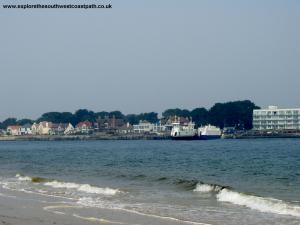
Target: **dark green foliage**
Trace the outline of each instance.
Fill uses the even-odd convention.
[[[80,122],[85,121],[95,122],[96,120],[95,113],[92,111],[90,111],[86,109],[80,109],[76,111],[74,115],[75,117],[75,122],[76,124]]]
[[[6,129],[8,126],[13,125],[17,125],[17,119],[15,118],[9,118],[5,120],[1,123],[1,129]]]
[[[221,127],[221,128],[226,127],[235,127],[238,129],[252,129],[252,119],[253,109],[259,109],[259,107],[255,105],[255,104],[248,100],[244,100],[246,101],[239,101],[223,103],[216,103],[209,111],[209,120],[211,124]]]
[[[76,119],[72,113],[68,112],[47,112],[49,113],[44,113],[36,122],[47,121],[55,123],[76,123]]]
[[[190,113],[190,117],[191,115],[192,119],[195,123],[197,127],[202,126],[200,125],[205,125],[209,123],[209,111],[208,113],[207,109],[203,108],[195,108],[197,109],[193,109]]]
[[[126,120],[131,124],[138,124],[139,122],[139,121],[143,120],[147,121],[151,123],[157,123],[159,121],[158,116],[158,114],[154,112],[149,112],[151,113],[142,113],[137,115],[135,114],[130,114],[126,116]]]
[[[17,125],[23,126],[23,125],[27,124],[31,124],[34,122],[32,120],[28,119],[22,119],[17,121]]]
[[[113,111],[109,113],[109,117],[111,118],[115,117],[117,119],[124,119],[125,116],[119,111]]]
[[[167,118],[168,117],[174,116],[177,115],[175,116],[186,117],[190,117],[190,111],[186,109],[180,110],[182,109],[176,108],[174,109],[169,109],[165,110],[162,114],[162,116]]]

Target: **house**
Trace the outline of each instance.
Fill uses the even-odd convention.
[[[20,126],[16,125],[11,125],[7,127],[7,134],[15,136],[19,135],[19,130]]]
[[[27,124],[23,124],[25,125],[19,127],[18,130],[18,135],[32,135],[32,125],[28,123]]]
[[[93,130],[93,125],[92,123],[88,121],[83,121],[85,122],[81,122],[76,125],[76,131],[80,133],[87,134],[92,132]]]
[[[64,134],[65,131],[69,125],[68,123],[51,123],[50,126],[49,134],[52,135],[60,135]]]
[[[121,134],[127,134],[132,133],[134,132],[133,127],[133,126],[128,123],[125,125],[124,125],[121,127],[117,129],[117,132]]]
[[[52,124],[52,122],[42,121],[44,122],[40,122],[38,126],[37,133],[37,134],[42,135],[47,135],[51,134]]]
[[[116,116],[109,117],[107,116],[103,118],[99,117],[97,120],[97,125],[98,129],[117,129],[122,127],[126,124],[124,120],[124,119],[114,117]]]
[[[72,125],[70,122],[64,131],[65,136],[66,135],[73,134],[75,130],[73,125]]]
[[[31,126],[31,131],[33,135],[38,135],[39,134],[38,130],[39,126],[39,124],[35,123]]]

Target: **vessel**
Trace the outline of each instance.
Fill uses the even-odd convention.
[[[191,122],[187,124],[182,125],[178,122],[172,123],[173,127],[171,131],[171,136],[172,140],[194,140],[198,139],[197,132],[197,131],[195,128],[195,124]]]
[[[221,129],[215,126],[211,125],[208,125],[198,128],[198,133],[197,135],[200,140],[204,140],[217,139],[221,138],[221,133],[222,135]]]

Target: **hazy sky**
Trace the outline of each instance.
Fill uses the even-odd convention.
[[[74,111],[79,108],[86,108],[96,111],[109,110],[120,110],[126,113],[133,113],[153,111],[161,112],[165,109],[175,107],[191,109],[199,106],[210,107],[216,102],[249,99],[263,107],[271,104],[286,107],[300,107],[300,0],[259,0],[237,1],[189,0],[185,1],[167,0],[138,0],[132,1],[112,0],[112,10],[44,10],[40,9],[30,10],[0,10],[0,120],[14,116],[20,118],[24,117],[35,118],[48,111]],[[4,3],[23,2],[26,0],[1,0],[0,4]],[[72,2],[68,1],[56,0],[55,3]],[[51,0],[41,0],[38,2],[49,3]],[[86,0],[78,0],[75,2],[86,3]],[[99,4],[101,1],[90,1]]]

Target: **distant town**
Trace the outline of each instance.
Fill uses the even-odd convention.
[[[155,138],[169,138],[174,123],[178,123],[182,126],[186,126],[192,122],[198,127],[210,124],[222,129],[223,137],[227,138],[246,137],[275,136],[299,137],[300,131],[300,108],[285,109],[281,109],[276,106],[270,106],[266,109],[261,109],[252,102],[248,100],[223,103],[217,103],[209,109],[201,108],[197,108],[192,110],[180,109],[168,109],[163,112],[161,118],[158,117],[158,113],[153,112],[137,114],[131,114],[125,115],[119,111],[108,112],[104,111],[100,112],[95,112],[85,109],[79,109],[75,113],[65,112],[50,112],[44,113],[41,117],[36,120],[9,118],[0,123],[0,132],[1,140],[11,140],[11,137],[24,137],[29,139],[33,137],[53,137],[57,136],[62,137],[83,137],[88,136],[97,139],[111,139],[111,137],[124,139]]]

